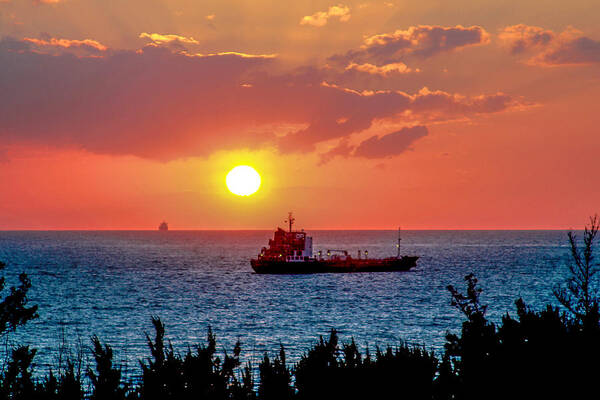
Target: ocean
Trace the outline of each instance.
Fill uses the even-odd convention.
[[[4,345],[27,344],[38,349],[35,362],[39,371],[56,364],[63,341],[74,351],[80,342],[87,349],[94,334],[114,348],[116,362],[123,365],[126,371],[138,371],[139,361],[150,357],[144,333],[152,333],[151,316],[159,316],[166,325],[166,334],[176,350],[182,353],[205,341],[208,327],[216,334],[219,349],[231,352],[236,341],[241,340],[243,357],[256,363],[264,352],[275,353],[283,344],[293,362],[323,335],[335,328],[344,342],[354,339],[362,348],[408,343],[422,345],[441,354],[447,331],[460,331],[463,316],[450,305],[449,283],[464,290],[464,276],[474,272],[483,289],[482,302],[488,305],[488,317],[497,323],[507,312],[515,314],[514,301],[520,297],[533,309],[556,303],[551,289],[566,279],[567,270],[564,264],[569,251],[566,231],[402,231],[402,253],[420,256],[416,269],[407,272],[297,275],[257,275],[252,272],[249,261],[272,236],[273,231],[0,231],[0,260],[5,262],[8,285],[16,283],[19,272],[25,271],[33,281],[29,301],[39,306],[39,317],[12,335]],[[347,249],[352,254],[367,249],[371,258],[395,255],[397,231],[308,231],[314,242],[314,250]]]

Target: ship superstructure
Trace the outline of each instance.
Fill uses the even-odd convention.
[[[276,274],[300,273],[339,272],[370,272],[393,271],[405,271],[415,266],[418,256],[400,256],[400,236],[397,245],[398,252],[396,257],[380,258],[368,258],[368,251],[358,252],[356,258],[352,257],[346,250],[334,249],[327,250],[325,255],[321,250],[315,258],[313,254],[313,246],[312,237],[308,236],[304,230],[298,231],[293,230],[294,217],[290,212],[287,221],[289,228],[288,232],[279,227],[274,233],[274,238],[269,240],[268,247],[263,247],[257,258],[250,261],[254,272]]]
[[[165,221],[164,221],[159,225],[158,230],[161,231],[168,231],[169,227],[168,229],[168,223]]]
[[[263,247],[258,257],[262,260],[273,260],[291,262],[303,262],[312,259],[312,237],[308,236],[304,231],[293,231],[292,227],[295,220],[290,212],[286,221],[289,225],[289,232],[279,228],[274,232],[274,238],[269,240],[268,247]]]

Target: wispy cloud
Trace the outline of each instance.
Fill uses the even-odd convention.
[[[197,40],[192,37],[187,37],[174,34],[170,34],[148,33],[144,32],[139,35],[139,38],[145,38],[150,39],[153,43],[158,45],[170,43],[175,42],[186,44],[200,44]]]
[[[407,74],[413,72],[419,72],[419,69],[413,70],[405,64],[400,62],[379,66],[368,63],[360,64],[355,63],[351,63],[344,69],[347,71],[356,71],[374,75],[379,75],[385,77],[396,74]]]
[[[55,38],[42,39],[32,38],[24,38],[23,40],[36,46],[41,47],[55,47],[67,49],[72,48],[78,48],[85,49],[93,51],[103,52],[108,49],[106,46],[95,40],[89,39],[77,40],[73,39]]]
[[[238,52],[228,51],[230,52],[222,52],[206,54],[207,55],[197,54],[200,56],[225,56],[230,55],[239,57],[244,58],[256,58],[269,59],[276,58],[278,54],[254,54]]]

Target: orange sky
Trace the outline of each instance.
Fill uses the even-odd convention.
[[[289,210],[295,211],[299,226],[309,229],[442,229],[542,229],[582,227],[589,215],[600,211],[599,159],[600,137],[598,102],[600,91],[600,3],[581,0],[566,2],[460,0],[452,2],[353,1],[329,2],[146,0],[111,2],[96,0],[0,0],[0,215],[0,229],[154,229],[165,218],[173,229],[270,229],[283,222]],[[262,174],[263,186],[254,196],[237,198],[225,189],[225,173],[238,164],[252,165]]]

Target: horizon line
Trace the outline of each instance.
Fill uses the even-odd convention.
[[[157,229],[141,228],[18,228],[16,229],[0,229],[0,232],[160,232],[164,234],[168,234],[168,232],[215,232],[274,231],[277,229],[269,228],[197,228],[171,229],[167,231],[160,231]],[[513,228],[402,228],[402,231],[565,231],[582,230],[584,229],[564,228],[559,228],[555,227],[547,228],[521,228],[515,227]],[[314,229],[302,229],[299,231],[397,231],[399,228],[316,228]]]

